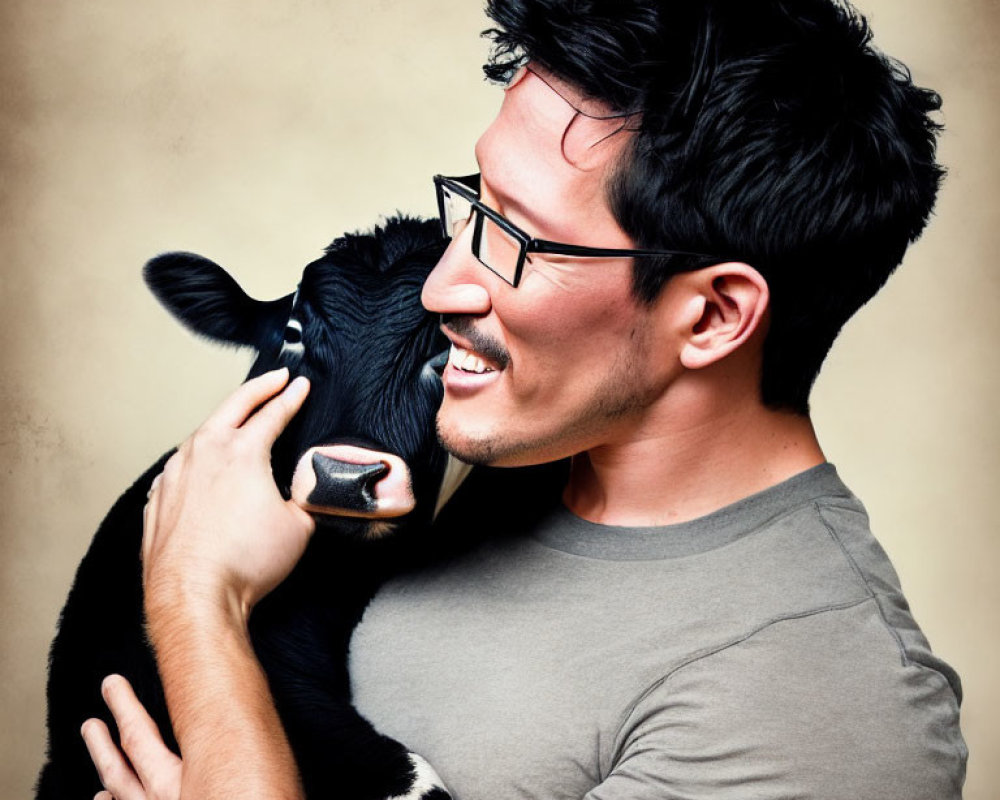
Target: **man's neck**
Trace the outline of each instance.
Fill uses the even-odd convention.
[[[686,416],[685,421],[634,431],[629,438],[592,449],[575,457],[564,498],[567,507],[580,517],[600,524],[636,526],[668,525],[701,517],[757,492],[762,491],[825,461],[808,416],[754,406]]]

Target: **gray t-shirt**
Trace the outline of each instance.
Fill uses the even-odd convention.
[[[397,578],[381,588],[353,637],[350,665],[356,706],[374,725],[428,759],[459,800],[521,798],[591,800],[778,798],[941,800],[960,797],[967,753],[958,723],[961,692],[956,673],[934,656],[912,617],[888,558],[871,534],[865,510],[828,463],[695,521],[665,527],[631,528],[590,524],[559,505],[523,533],[482,544],[459,559]]]

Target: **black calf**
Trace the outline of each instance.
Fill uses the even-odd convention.
[[[434,319],[419,306],[420,287],[444,247],[436,223],[394,218],[368,235],[349,235],[334,241],[323,257],[306,267],[297,293],[268,303],[250,299],[222,268],[194,254],[167,254],[148,263],[145,274],[151,289],[176,317],[201,335],[258,351],[251,376],[281,365],[309,377],[313,385],[305,406],[273,448],[274,475],[283,492],[308,497],[307,505],[323,524],[293,575],[254,609],[250,631],[301,768],[307,796],[382,800],[393,796],[445,798],[443,789],[414,789],[426,766],[397,743],[377,733],[351,708],[346,656],[350,634],[379,582],[418,551],[438,503],[447,460],[435,440],[433,418],[442,393],[434,362],[443,363],[447,345]],[[115,671],[128,677],[171,746],[176,750],[154,662],[143,633],[141,578],[138,559],[146,491],[169,453],[122,495],[101,525],[74,581],[51,652],[48,692],[49,759],[40,775],[37,798],[90,798],[100,787],[78,730],[87,717],[102,717],[115,729],[98,692],[102,677]],[[313,446],[336,444],[323,456]]]

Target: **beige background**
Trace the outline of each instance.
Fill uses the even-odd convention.
[[[0,465],[3,471],[0,523],[0,798],[28,796],[43,753],[44,674],[47,646],[77,563],[101,517],[121,490],[160,452],[183,437],[243,375],[248,358],[192,339],[157,307],[138,278],[143,260],[164,249],[190,248],[233,269],[253,294],[268,298],[292,289],[301,268],[332,236],[393,210],[432,213],[431,174],[472,170],[471,144],[492,115],[500,92],[482,82],[478,68],[486,52],[477,0],[374,0],[365,4],[311,0],[88,0],[7,0],[0,11],[0,131],[2,278],[0,282]],[[948,129],[940,151],[951,172],[930,229],[885,291],[862,312],[836,346],[815,395],[815,418],[829,457],[869,507],[875,529],[894,558],[918,617],[939,654],[959,668],[967,688],[962,722],[972,752],[966,797],[987,800],[1000,782],[997,670],[998,636],[997,526],[992,514],[1000,475],[997,415],[998,355],[998,111],[1000,5],[994,0],[864,0],[880,44],[909,63],[918,80],[942,92]]]

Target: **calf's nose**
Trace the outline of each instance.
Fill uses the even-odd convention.
[[[388,466],[382,462],[367,464],[355,464],[327,456],[320,452],[314,452],[311,460],[312,468],[317,480],[316,484],[308,498],[309,503],[322,507],[368,513],[376,509],[375,483],[390,472]]]
[[[311,514],[358,517],[377,519],[401,516],[413,510],[415,502],[409,468],[399,456],[352,445],[329,445],[311,448],[300,457],[292,478],[291,498]]]

